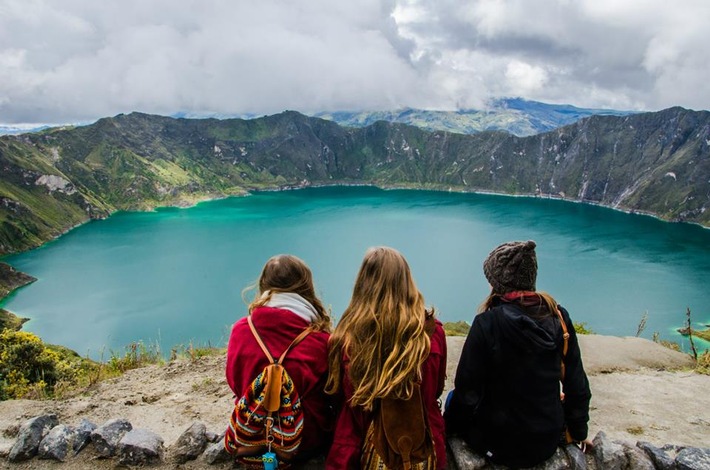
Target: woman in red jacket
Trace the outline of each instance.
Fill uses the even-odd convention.
[[[326,461],[326,468],[334,470],[360,469],[365,435],[373,417],[372,410],[381,398],[410,398],[415,383],[419,383],[425,415],[434,440],[434,447],[438,470],[446,467],[444,423],[437,400],[443,391],[446,368],[446,347],[445,336],[441,323],[433,320],[433,312],[427,312],[422,295],[415,285],[405,258],[397,250],[378,246],[367,251],[357,277],[350,303],[339,322],[330,340],[328,356],[330,371],[326,391],[339,396],[341,404],[336,423],[334,439]],[[425,330],[425,323],[434,326],[431,336]]]
[[[273,357],[278,358],[291,342],[307,328],[313,330],[299,344],[291,349],[284,360],[283,365],[293,381],[302,403],[304,419],[302,437],[298,452],[298,461],[326,452],[332,435],[334,414],[330,405],[331,400],[324,392],[328,369],[327,358],[327,344],[331,329],[331,319],[315,292],[310,269],[301,259],[290,255],[277,255],[268,260],[259,278],[256,298],[249,306],[249,313],[255,328]],[[245,317],[234,323],[227,349],[226,374],[227,382],[237,398],[241,397],[258,374],[268,365],[269,361],[256,340]]]

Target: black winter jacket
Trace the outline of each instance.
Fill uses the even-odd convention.
[[[459,435],[473,448],[493,461],[512,467],[531,467],[553,456],[566,426],[574,440],[581,441],[587,437],[591,392],[583,366],[576,335],[567,311],[560,306],[569,334],[568,351],[564,361],[566,370],[563,386],[565,396],[564,403],[560,398],[560,387],[563,334],[558,315],[554,314],[535,319],[527,314],[525,309],[517,304],[499,302],[490,309],[476,316],[463,348],[455,379],[455,389],[452,393],[444,415],[448,434]]]

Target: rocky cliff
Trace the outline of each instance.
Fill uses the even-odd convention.
[[[378,122],[363,128],[346,128],[329,121],[288,112],[252,120],[178,119],[134,113],[100,120],[90,126],[48,129],[39,133],[0,137],[0,254],[31,248],[90,218],[104,217],[116,210],[146,209],[160,205],[189,204],[201,199],[241,194],[249,190],[327,184],[367,184],[464,191],[483,191],[565,198],[632,211],[648,212],[668,220],[710,224],[710,136],[710,113],[673,108],[659,112],[624,116],[594,116],[550,132],[522,138],[504,132],[487,132],[471,135],[427,131],[408,125]]]

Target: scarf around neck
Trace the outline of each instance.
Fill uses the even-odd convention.
[[[268,307],[287,310],[306,320],[308,323],[312,323],[318,319],[318,315],[316,310],[311,303],[298,294],[292,293],[287,293],[277,292],[271,294],[271,299],[264,305]],[[262,296],[268,296],[270,291],[266,291]]]

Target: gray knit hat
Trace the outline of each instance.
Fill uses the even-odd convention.
[[[485,276],[491,285],[494,293],[503,294],[514,291],[534,291],[536,287],[537,263],[535,251],[536,243],[530,240],[524,241],[507,242],[495,248],[484,261],[483,268]]]

